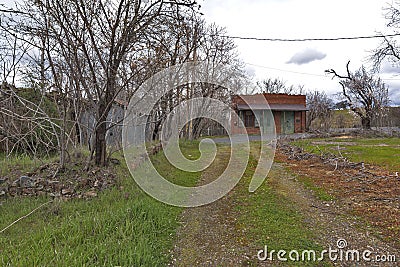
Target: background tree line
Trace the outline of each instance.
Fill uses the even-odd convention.
[[[225,29],[214,24],[208,24],[202,19],[199,5],[189,0],[152,1],[130,0],[113,1],[109,0],[42,0],[18,2],[12,9],[0,5],[0,143],[9,155],[18,150],[36,155],[60,152],[61,167],[68,157],[68,148],[87,144],[90,151],[89,164],[93,159],[96,165],[105,165],[111,151],[107,149],[107,137],[114,128],[121,126],[123,117],[109,118],[115,106],[124,108],[143,82],[160,70],[185,62],[204,61],[211,65],[230,64],[237,88],[248,88],[249,80],[239,59],[233,40],[222,36],[227,36]],[[338,80],[342,88],[341,98],[348,107],[359,116],[364,128],[370,128],[372,122],[386,116],[389,103],[388,88],[375,74],[382,62],[387,59],[397,65],[400,59],[397,41],[395,36],[384,39],[371,57],[375,72],[368,71],[363,67],[353,73],[347,63],[346,74],[341,74],[332,69],[326,71]],[[170,111],[184,101],[199,96],[216,98],[228,102],[232,94],[239,93],[219,86],[199,83],[177,87],[161,99],[152,112],[148,127],[148,140],[158,139],[162,124]],[[260,90],[267,93],[307,94],[307,101],[309,108],[308,126],[317,119],[327,122],[334,104],[325,93],[318,91],[307,92],[303,86],[288,86],[280,79],[266,79],[257,83]],[[195,139],[208,124],[209,120],[199,119],[191,122],[182,130],[182,136]],[[388,27],[396,31],[399,26],[399,3],[397,2],[387,8]],[[82,122],[84,116],[87,120]]]
[[[81,132],[92,126],[81,123],[82,116],[89,111],[93,113],[93,130],[88,138],[91,155],[89,161],[93,160],[98,165],[106,165],[108,156],[106,138],[108,132],[114,127],[121,126],[122,118],[118,121],[109,121],[109,115],[116,103],[126,106],[130,98],[144,81],[162,69],[178,64],[191,61],[206,61],[210,64],[231,64],[238,83],[246,82],[243,66],[238,58],[235,45],[232,40],[220,36],[225,34],[225,29],[214,24],[210,25],[203,20],[197,3],[186,0],[156,1],[124,0],[117,1],[103,0],[88,0],[39,1],[23,1],[12,9],[2,8],[0,15],[0,58],[1,90],[0,101],[8,104],[0,107],[0,135],[2,143],[6,143],[8,154],[17,151],[27,151],[35,155],[42,153],[60,152],[60,162],[62,167],[68,155],[68,148],[72,146],[76,147],[83,143]],[[179,87],[163,97],[152,113],[149,138],[157,138],[162,124],[170,110],[182,102],[195,96],[208,96],[228,101],[231,93],[227,89],[204,84]],[[190,137],[198,135],[201,121],[196,121],[196,127],[187,128],[185,134]]]

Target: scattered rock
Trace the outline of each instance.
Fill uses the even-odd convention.
[[[28,177],[34,176],[35,174],[35,172],[27,172],[26,175]]]
[[[35,191],[40,191],[44,189],[44,186],[42,185],[37,186],[35,189],[37,190]]]
[[[20,178],[13,182],[12,186],[19,186],[25,188],[31,187],[34,186],[34,180],[27,176],[21,176]]]
[[[93,190],[89,191],[88,191],[84,193],[84,196],[87,197],[91,198],[92,197],[97,197],[97,192]]]
[[[39,167],[39,171],[42,172],[47,169],[49,168],[49,164],[44,164],[46,165],[43,165]]]
[[[83,178],[79,180],[79,186],[81,187],[85,187],[89,185],[90,183],[89,179]]]
[[[16,196],[46,196],[67,200],[73,198],[90,198],[98,196],[99,192],[116,185],[116,175],[114,172],[113,168],[95,168],[88,172],[83,172],[74,168],[66,167],[63,172],[57,178],[53,178],[59,166],[55,163],[51,163],[37,167],[36,171],[31,173],[33,175],[20,175],[22,174],[17,172],[9,174],[14,176],[1,177],[0,182],[0,197],[5,196],[15,197]],[[115,159],[114,164],[119,164]]]
[[[34,195],[34,188],[23,188],[22,190],[22,194],[25,195]]]
[[[52,192],[48,194],[48,196],[56,198],[54,197],[60,197],[61,196],[60,193],[54,193]]]
[[[75,192],[73,190],[69,189],[62,189],[61,192],[62,195],[71,195]]]

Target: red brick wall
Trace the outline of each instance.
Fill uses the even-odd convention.
[[[306,96],[304,95],[295,95],[277,94],[264,94],[264,96],[270,105],[271,104],[303,104],[305,107],[306,100]]]
[[[302,119],[302,112],[301,111],[298,111],[293,114],[295,115],[294,117],[295,123],[294,121],[295,125],[295,133],[299,133],[302,132],[302,123],[301,125]]]
[[[306,95],[298,95],[276,94],[265,94],[261,94],[251,95],[245,96],[246,100],[249,104],[255,104],[263,102],[263,96],[267,100],[269,104],[294,104],[306,106]],[[306,111],[296,111],[294,121],[295,119],[295,133],[305,132],[306,128]],[[281,121],[280,119],[281,115],[281,111],[273,111],[276,129],[276,133],[280,135],[281,129]],[[237,95],[232,98],[233,107],[235,110],[236,104],[247,104],[240,96]],[[246,130],[248,134],[260,134],[260,128],[248,127],[247,126]],[[245,133],[245,128],[239,128],[232,125],[232,133],[235,134],[241,133]]]
[[[246,96],[246,100],[251,104],[260,103],[262,103],[262,99],[259,98],[263,96],[264,96],[266,100],[267,100],[269,104],[301,104],[305,106],[306,106],[306,96],[304,95],[298,95],[276,94],[255,94],[257,95],[252,95]],[[235,104],[246,104],[246,103],[240,96],[236,95],[232,97],[232,103]]]
[[[273,111],[274,121],[275,119],[276,134],[280,134],[281,132],[281,112],[279,111]]]
[[[305,132],[306,126],[306,112],[304,111],[296,111],[295,114],[295,133],[300,133]]]
[[[246,127],[246,130],[248,134],[260,134],[260,128],[250,127]]]
[[[304,111],[299,111],[295,112],[295,133],[300,133],[305,132],[306,126],[306,112]],[[246,127],[240,128],[233,124],[232,123],[231,129],[233,134],[259,134],[260,132],[260,128],[252,127]],[[274,120],[275,120],[276,133],[279,134],[281,133],[281,111],[273,111]]]
[[[250,127],[245,127],[241,128],[236,126],[231,126],[232,134],[260,134],[260,128]]]
[[[252,127],[239,127],[237,121],[234,121],[233,117],[234,118],[237,116],[231,116],[231,126],[231,130],[232,134],[260,134],[260,128]]]

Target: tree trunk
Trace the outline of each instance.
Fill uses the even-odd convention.
[[[311,124],[313,120],[310,118],[309,117],[306,121],[306,131],[309,131],[310,130]]]
[[[76,145],[81,145],[81,136],[80,123],[79,118],[74,110],[72,111],[71,112],[71,118],[74,122],[75,134],[75,139]]]
[[[99,116],[96,124],[95,133],[95,164],[98,166],[105,166],[106,164],[106,129],[107,131],[106,125],[107,127],[106,122],[108,111],[105,104],[101,103],[100,105],[99,103]]]
[[[368,117],[362,117],[361,120],[362,125],[363,129],[371,129],[371,119]]]
[[[65,167],[65,163],[66,145],[65,135],[66,133],[66,109],[64,106],[64,110],[62,112],[62,124],[60,136],[60,168],[62,171]],[[65,101],[64,99],[63,101]]]
[[[104,92],[104,98],[99,99],[98,108],[98,119],[96,124],[95,135],[95,164],[98,166],[105,166],[107,163],[106,139],[107,125],[106,123],[108,115],[112,107],[112,103],[113,103],[116,92],[116,86],[115,82],[117,78],[116,70],[118,69],[118,65],[112,65],[110,73],[108,75],[107,87]]]
[[[104,121],[99,121],[97,127],[96,126],[95,139],[95,164],[98,166],[102,166],[106,165],[106,138],[106,125]]]

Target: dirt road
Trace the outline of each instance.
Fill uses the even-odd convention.
[[[260,248],[252,242],[253,238],[237,227],[237,218],[241,215],[239,210],[234,208],[238,203],[237,192],[243,185],[239,185],[226,196],[215,202],[202,207],[187,209],[183,212],[181,220],[182,224],[178,232],[175,248],[172,252],[173,258],[170,266],[274,266],[283,264],[279,262],[262,262],[257,259],[257,252]],[[315,242],[325,249],[331,248],[337,250],[337,242],[341,239],[346,241],[347,245],[344,249],[371,250],[371,257],[377,255],[396,255],[400,262],[400,251],[372,235],[364,225],[356,217],[349,215],[340,201],[322,201],[316,197],[312,191],[305,189],[302,183],[286,167],[284,163],[274,163],[269,176],[265,183],[272,187],[276,193],[292,199],[297,209],[304,217],[304,224],[315,233]],[[203,173],[200,183],[205,184],[214,180],[217,174],[222,172],[229,157],[229,149],[222,149],[214,164]],[[332,263],[329,259],[323,265],[344,266],[399,266],[394,263],[381,264],[374,262],[337,261]],[[252,156],[257,157],[257,151],[252,148]],[[316,262],[314,266],[320,266]]]

